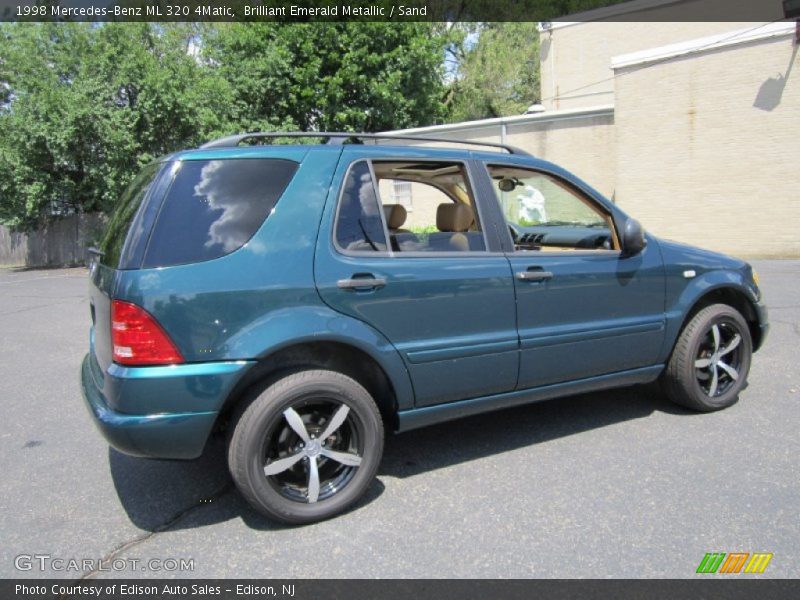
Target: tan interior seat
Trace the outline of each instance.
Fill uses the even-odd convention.
[[[475,229],[475,216],[471,207],[467,205],[453,202],[441,203],[437,208],[436,225],[438,231],[419,235],[399,229],[393,231],[392,226],[400,224],[405,221],[405,209],[403,209],[401,222],[399,215],[394,214],[394,210],[390,204],[384,206],[391,235],[394,249],[403,252],[447,252],[484,251],[486,248],[482,232]]]
[[[459,203],[450,202],[441,204],[437,207],[436,224],[438,229],[443,232],[464,232],[469,230],[475,222],[474,213],[470,206]]]
[[[407,210],[402,204],[385,204],[383,208],[386,221],[390,233],[409,233],[408,230],[401,229],[407,218]]]
[[[470,250],[470,241],[466,233],[475,224],[475,217],[472,208],[464,204],[458,203],[441,203],[437,209],[436,222],[437,228],[441,232],[451,234],[444,239],[447,247],[442,250],[466,251]]]

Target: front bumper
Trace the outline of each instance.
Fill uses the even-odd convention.
[[[768,313],[766,305],[762,302],[758,302],[754,304],[758,322],[759,332],[758,339],[754,341],[753,351],[757,350],[762,347],[767,336],[769,330]]]
[[[156,367],[127,368],[113,365],[104,374],[91,352],[84,358],[81,369],[81,386],[85,403],[96,425],[111,446],[124,453],[132,456],[167,459],[192,459],[201,455],[220,410],[236,382],[250,363],[244,362],[213,363]]]

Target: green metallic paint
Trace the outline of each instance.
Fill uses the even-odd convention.
[[[334,342],[362,350],[384,371],[395,395],[401,430],[532,401],[653,380],[660,373],[687,314],[706,292],[724,288],[739,291],[752,305],[765,333],[766,315],[748,265],[742,261],[647,236],[648,246],[640,256],[623,259],[613,253],[591,256],[550,256],[513,253],[505,223],[501,218],[484,164],[509,164],[538,169],[566,179],[607,210],[619,228],[628,217],[618,207],[562,168],[538,159],[487,152],[371,145],[357,146],[261,146],[185,151],[161,160],[285,157],[301,165],[270,216],[244,247],[216,260],[167,268],[114,270],[97,264],[92,268],[90,291],[93,319],[91,350],[80,369],[84,397],[98,427],[115,447],[128,454],[162,458],[193,458],[200,454],[221,410],[258,363],[298,343]],[[490,252],[456,256],[344,256],[333,247],[331,230],[343,174],[351,162],[366,158],[461,160],[469,167]],[[122,367],[111,362],[110,311],[112,298],[136,303],[152,313],[186,358],[186,364],[166,367]],[[365,271],[386,279],[387,286],[373,292],[339,290],[337,280]],[[545,265],[558,276],[545,283],[516,282],[512,273],[531,264]],[[696,270],[696,278],[685,279],[684,270]]]
[[[192,459],[200,456],[217,417],[217,411],[198,411],[178,413],[165,413],[141,414],[131,415],[117,412],[110,408],[102,394],[95,384],[89,364],[90,354],[84,358],[81,371],[81,386],[85,403],[97,427],[113,447],[126,454],[142,457],[180,459]]]

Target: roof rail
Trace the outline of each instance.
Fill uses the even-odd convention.
[[[430,137],[367,133],[339,132],[253,132],[229,136],[210,141],[199,147],[203,149],[237,147],[243,140],[256,139],[295,138],[324,138],[324,144],[339,145],[347,143],[364,144],[363,140],[389,140],[418,141],[481,146],[505,151],[513,155],[532,156],[527,152],[517,147],[505,144],[498,143],[467,141]]]

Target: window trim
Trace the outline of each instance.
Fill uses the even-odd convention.
[[[397,257],[418,258],[428,258],[481,257],[504,256],[505,252],[491,250],[485,224],[486,220],[483,206],[478,194],[473,172],[470,166],[471,162],[465,159],[423,157],[387,156],[381,156],[376,158],[360,157],[349,164],[342,179],[337,197],[337,203],[331,235],[332,244],[336,252],[344,256],[355,257],[393,258]],[[467,191],[471,196],[476,212],[484,244],[484,250],[454,251],[441,251],[427,252],[423,251],[401,252],[393,250],[384,212],[382,199],[379,190],[379,183],[374,171],[373,162],[446,162],[460,165],[466,176],[465,180],[469,187]],[[386,238],[387,251],[345,250],[338,244],[337,235],[339,216],[344,190],[344,184],[352,168],[362,160],[368,163],[379,208],[380,216]]]
[[[499,215],[501,217],[504,231],[503,235],[512,251],[504,253],[513,256],[567,257],[572,256],[621,256],[622,250],[621,239],[619,235],[616,216],[613,211],[593,197],[588,191],[559,174],[544,168],[534,166],[483,160],[482,162],[494,202],[498,205]],[[610,226],[611,234],[616,246],[615,249],[577,249],[539,251],[533,250],[517,250],[508,229],[508,222],[500,207],[500,203],[494,188],[494,181],[489,170],[490,167],[518,169],[538,173],[553,179],[568,190],[574,192],[577,199],[606,218]]]
[[[376,201],[378,205],[378,211],[381,221],[385,239],[386,251],[389,257],[393,256],[394,252],[392,247],[391,240],[385,213],[383,207],[379,190],[379,184],[374,169],[373,160],[366,159],[369,169]]]

